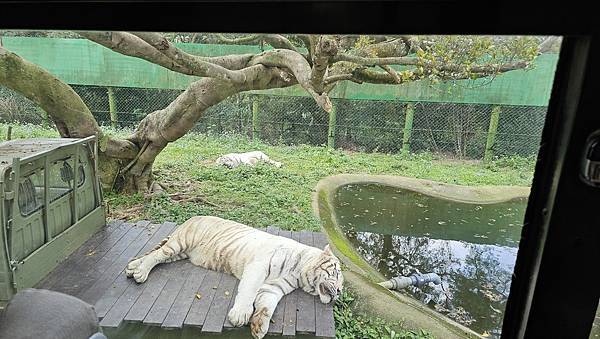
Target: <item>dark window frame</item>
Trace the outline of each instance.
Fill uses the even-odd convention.
[[[142,6],[139,1],[108,1],[102,2],[65,1],[59,2],[14,2],[0,5],[3,14],[2,28],[97,30],[131,30],[201,32],[356,33],[388,34],[399,33],[436,34],[551,34],[568,36],[562,50],[532,188],[532,193],[526,214],[515,274],[504,321],[503,338],[544,337],[587,338],[598,304],[600,289],[596,267],[600,248],[599,217],[594,214],[600,197],[600,190],[585,186],[578,177],[583,143],[591,131],[600,128],[600,117],[592,100],[598,95],[593,89],[593,80],[600,79],[597,64],[600,59],[598,44],[597,11],[588,3],[570,2],[558,5],[497,2],[485,4],[462,1],[374,2],[354,1],[288,1],[284,3],[271,1],[175,2],[164,4],[148,1]],[[578,62],[587,64],[586,71],[577,73]],[[590,43],[589,57],[585,60],[586,49],[583,45]]]

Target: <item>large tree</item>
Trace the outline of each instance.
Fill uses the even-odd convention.
[[[326,113],[333,109],[328,94],[341,81],[395,85],[426,79],[432,82],[490,77],[513,70],[531,67],[536,56],[552,49],[559,41],[553,37],[431,36],[285,35],[276,34],[214,35],[212,39],[229,44],[269,44],[272,48],[261,53],[205,57],[189,54],[176,47],[171,41],[174,34],[138,32],[87,32],[76,32],[81,36],[124,55],[140,58],[179,73],[202,77],[193,83],[165,108],[149,113],[129,137],[119,138],[104,134],[87,106],[72,88],[48,72],[0,46],[0,83],[30,99],[46,111],[62,137],[83,137],[96,134],[100,141],[100,156],[101,180],[104,185],[127,191],[151,191],[158,188],[152,177],[152,165],[157,156],[167,145],[183,136],[192,129],[206,109],[239,92],[294,86],[301,86]],[[198,38],[194,34],[189,40]]]

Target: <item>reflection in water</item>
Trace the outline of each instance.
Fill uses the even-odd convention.
[[[344,186],[336,192],[335,205],[338,222],[348,238],[366,260],[388,278],[400,275],[406,276],[416,273],[436,273],[442,278],[442,284],[438,286],[410,287],[403,290],[431,307],[480,333],[486,332],[493,336],[499,336],[506,302],[508,295],[526,203],[525,199],[490,205],[481,205],[452,202],[401,189],[374,184]]]

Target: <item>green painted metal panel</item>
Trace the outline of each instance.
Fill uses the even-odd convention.
[[[104,209],[101,205],[81,219],[75,224],[66,230],[39,249],[21,263],[16,266],[15,275],[15,279],[17,291],[34,286],[49,273],[63,260],[86,241],[106,224]]]
[[[0,253],[0,304],[10,300],[15,290],[32,287],[41,279],[106,223],[102,200],[96,193],[99,184],[96,173],[96,164],[97,154],[95,136],[82,139],[31,139],[17,140],[0,144],[0,149],[8,150],[7,159],[14,157],[12,165],[0,168],[0,239],[2,246]],[[70,172],[62,167],[65,161],[70,165],[72,178],[63,179]],[[15,184],[25,182],[30,175],[37,176],[21,188]],[[76,161],[79,153],[81,162]],[[44,173],[41,181],[38,175]],[[80,182],[78,175],[83,175]],[[79,221],[77,215],[83,216]]]
[[[5,47],[26,59],[46,69],[69,84],[84,85],[169,89],[183,89],[198,78],[177,73],[137,58],[122,55],[85,39],[59,39],[45,38],[3,37],[3,43]],[[330,95],[335,98],[374,100],[391,100],[493,104],[512,105],[547,106],[558,58],[558,54],[544,54],[537,58],[534,69],[508,72],[493,79],[464,80],[433,85],[426,81],[415,82],[402,85],[348,84],[345,95],[343,90],[336,88]],[[186,44],[175,44],[180,48],[193,54],[209,56],[250,53],[258,53],[262,50],[257,46]],[[254,92],[260,94],[302,96],[307,95],[298,85],[289,88]]]

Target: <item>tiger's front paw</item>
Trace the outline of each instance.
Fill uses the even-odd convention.
[[[143,257],[130,261],[125,270],[126,276],[131,278],[132,276],[136,282],[141,283],[145,282],[147,279],[149,274],[149,270],[143,265]]]
[[[269,326],[270,317],[267,308],[263,307],[255,312],[252,316],[250,320],[251,334],[256,339],[262,339],[267,333]]]
[[[253,311],[253,306],[245,307],[243,306],[241,307],[236,304],[234,305],[228,314],[228,318],[232,325],[236,327],[240,327],[246,325],[250,319],[252,315]]]

